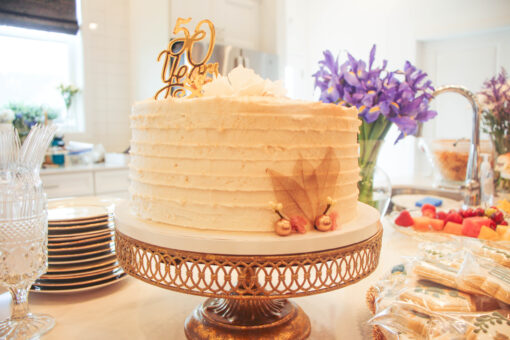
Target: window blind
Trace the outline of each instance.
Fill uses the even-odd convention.
[[[64,33],[71,34],[76,34],[79,28],[76,15],[76,0],[0,0],[0,25],[6,25]]]

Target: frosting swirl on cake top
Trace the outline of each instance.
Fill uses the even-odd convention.
[[[276,81],[274,82],[268,79],[264,79],[258,75],[251,69],[244,68],[243,66],[238,66],[229,72],[227,76],[219,76],[203,86],[203,96],[207,97],[216,96],[261,96],[284,97],[286,94],[286,90],[281,81]]]

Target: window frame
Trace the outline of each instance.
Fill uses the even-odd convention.
[[[79,95],[73,98],[73,104],[64,119],[60,118],[56,119],[54,123],[58,126],[58,130],[63,133],[81,133],[85,132],[84,106],[83,103],[83,64],[81,42],[81,33],[79,32],[75,35],[31,29],[15,27],[15,26],[0,25],[0,36],[43,41],[63,43],[67,46],[68,56],[68,70],[69,82],[80,89]]]

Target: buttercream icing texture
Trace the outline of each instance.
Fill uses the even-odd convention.
[[[355,108],[347,108],[331,104],[293,100],[283,97],[276,85],[270,85],[265,81],[253,81],[243,76],[238,79],[231,74],[228,78],[230,95],[226,95],[218,89],[226,84],[226,79],[219,80],[222,85],[207,84],[213,87],[203,89],[208,95],[198,98],[170,98],[163,100],[147,100],[134,104],[130,118],[132,131],[130,174],[131,209],[141,217],[179,227],[225,231],[254,232],[274,232],[275,213],[268,202],[276,201],[271,180],[265,170],[269,168],[284,174],[291,174],[294,165],[300,157],[317,166],[331,146],[340,162],[340,171],[333,198],[337,201],[332,210],[336,212],[340,224],[355,218],[357,213],[357,182],[359,178],[357,133],[360,123]]]

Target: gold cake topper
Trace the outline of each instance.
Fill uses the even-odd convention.
[[[213,52],[215,39],[215,30],[212,22],[206,19],[199,22],[196,26],[192,36],[184,25],[190,22],[191,18],[184,19],[179,17],[172,33],[176,35],[182,32],[185,37],[176,38],[170,41],[166,50],[161,51],[157,58],[158,62],[164,57],[164,63],[161,75],[163,81],[166,85],[156,92],[154,99],[158,99],[158,96],[163,93],[165,99],[170,95],[173,97],[184,97],[187,93],[190,98],[197,97],[202,95],[202,86],[206,83],[211,80],[207,75],[210,74],[216,76],[218,75],[218,63],[206,64]],[[204,58],[198,62],[194,60],[192,54],[194,44],[199,41],[203,40],[206,36],[206,31],[200,28],[206,23],[210,31],[210,40],[208,49]],[[186,60],[190,66],[180,63]],[[186,53],[186,59],[182,56]]]

